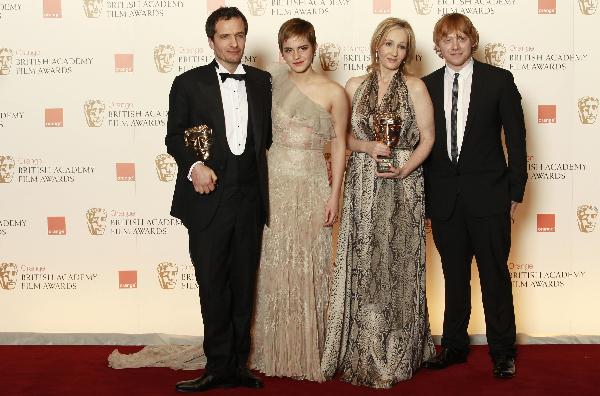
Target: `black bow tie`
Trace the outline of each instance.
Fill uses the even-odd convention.
[[[223,73],[219,73],[222,82],[224,82],[227,78],[231,78],[240,81],[245,80],[246,76],[246,74],[239,74]]]

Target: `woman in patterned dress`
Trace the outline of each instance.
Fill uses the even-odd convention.
[[[347,145],[352,152],[348,163],[344,188],[344,201],[337,247],[336,263],[329,303],[326,344],[321,365],[326,379],[340,373],[342,379],[354,384],[387,389],[397,382],[411,378],[422,362],[435,354],[430,331],[425,291],[425,272],[424,185],[421,165],[431,150],[434,139],[433,109],[427,89],[421,80],[406,73],[406,67],[416,55],[414,33],[408,22],[395,18],[387,18],[378,25],[371,40],[371,64],[366,75],[349,79],[345,88],[352,101],[351,126],[352,132]],[[375,141],[373,126],[374,113],[393,113],[402,120],[398,146],[391,152],[386,145]],[[392,155],[396,163],[387,173],[377,173],[378,156]]]

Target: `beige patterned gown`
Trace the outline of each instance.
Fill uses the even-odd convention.
[[[321,366],[327,379],[339,373],[342,379],[354,384],[386,389],[399,381],[409,379],[423,362],[435,353],[429,326],[425,286],[424,186],[421,166],[403,180],[375,177],[376,162],[365,153],[352,153],[347,167],[344,191],[344,201],[328,315],[327,338]],[[373,73],[359,86],[353,99],[351,120],[353,132],[358,139],[374,140],[372,129],[372,114],[376,109],[391,111],[401,115],[403,121],[399,145],[394,155],[400,165],[407,161],[418,141],[419,135],[414,109],[403,76],[397,72],[380,104],[377,104],[377,75]]]
[[[330,140],[333,133],[331,116],[327,111],[304,95],[288,77],[287,70],[273,73],[273,143],[268,154],[270,209],[270,227],[265,229],[258,281],[255,320],[253,330],[254,352],[251,358],[251,366],[270,376],[279,376],[318,381],[324,381],[320,364],[323,349],[328,295],[328,281],[332,263],[332,250],[331,229],[323,227],[325,204],[330,195],[323,150],[324,144]]]
[[[331,228],[323,228],[325,204],[330,194],[322,146],[333,137],[332,121],[329,113],[300,92],[287,75],[287,68],[280,68],[273,72],[273,143],[268,153],[270,208],[270,227],[264,231],[260,268],[258,273],[257,296],[252,338],[254,345],[249,366],[269,375],[320,381],[324,380],[320,364],[324,341],[329,276],[332,264],[332,251]],[[109,357],[109,365],[114,368],[126,368],[155,366],[179,369],[195,369],[204,367],[206,361],[201,345],[161,345],[149,346],[134,354],[122,354],[115,350]]]

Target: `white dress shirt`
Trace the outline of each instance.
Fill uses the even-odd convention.
[[[245,81],[228,78],[222,82],[219,73],[228,73],[230,72],[217,61],[218,66],[215,70],[219,84],[222,100],[226,131],[226,136],[229,148],[234,155],[241,155],[244,151],[247,136],[248,126],[248,107],[246,87]],[[240,63],[233,74],[246,74],[243,67]],[[191,180],[191,174],[194,166],[202,161],[198,161],[193,164],[188,173],[188,179]]]
[[[465,66],[459,72],[455,71],[447,65],[446,66],[444,77],[444,108],[446,120],[447,142],[447,150],[449,158],[451,158],[451,120],[452,98],[452,89],[455,73],[459,73],[458,82],[457,122],[457,140],[458,156],[460,157],[461,148],[464,136],[470,101],[473,69],[473,59],[471,58]]]

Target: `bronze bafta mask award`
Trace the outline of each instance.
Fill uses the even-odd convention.
[[[373,128],[375,136],[375,140],[384,144],[390,149],[391,155],[388,157],[379,156],[380,160],[377,165],[377,172],[382,173],[388,172],[391,166],[395,166],[393,150],[397,146],[399,139],[402,123],[400,115],[396,113],[386,112],[381,113],[375,113],[373,116]]]
[[[197,154],[199,161],[207,161],[210,157],[210,150],[212,146],[213,138],[212,130],[206,125],[200,125],[184,130],[184,141],[186,146],[191,148]]]

